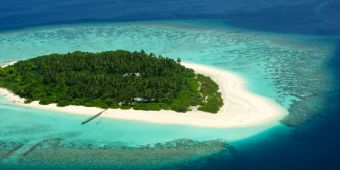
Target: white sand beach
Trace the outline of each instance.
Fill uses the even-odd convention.
[[[287,112],[284,108],[269,99],[251,92],[246,87],[246,82],[241,77],[234,73],[227,71],[202,65],[189,63],[181,63],[186,67],[194,69],[195,72],[210,76],[219,86],[221,91],[224,104],[218,113],[214,114],[198,111],[197,110],[184,113],[180,113],[173,111],[166,110],[156,111],[150,111],[132,110],[110,109],[101,115],[101,117],[139,121],[164,124],[175,124],[217,128],[224,128],[245,127],[278,122]],[[39,109],[85,115],[91,116],[103,110],[101,108],[78,106],[57,107],[56,104],[44,105],[40,105],[38,100],[28,104],[24,104],[24,100],[18,96],[3,88],[0,88],[0,94],[5,96],[9,100],[20,106],[29,107]]]
[[[0,63],[0,67],[6,67],[14,64],[18,61],[8,61],[10,62]]]

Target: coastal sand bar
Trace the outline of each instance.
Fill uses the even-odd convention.
[[[180,63],[186,67],[194,69],[196,73],[199,73],[211,77],[219,86],[224,103],[219,112],[215,114],[199,111],[194,109],[185,113],[180,113],[168,110],[152,111],[112,109],[108,109],[101,117],[116,119],[121,119],[163,124],[177,124],[203,127],[224,128],[247,127],[269,123],[278,122],[287,112],[284,108],[269,99],[251,92],[246,87],[246,82],[241,77],[234,73],[203,65],[188,63]],[[85,115],[91,116],[103,110],[101,108],[78,106],[73,106],[59,107],[54,104],[44,105],[40,105],[38,100],[28,104],[24,104],[24,100],[18,96],[3,88],[0,88],[0,94],[4,95],[8,100],[12,101],[16,104],[21,106],[60,112]]]

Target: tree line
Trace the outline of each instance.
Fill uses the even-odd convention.
[[[186,68],[180,64],[180,58],[176,61],[167,57],[157,56],[152,53],[148,54],[143,51],[137,52],[132,52],[121,50],[96,53],[83,52],[78,51],[65,54],[54,54],[46,55],[18,62],[13,65],[0,69],[0,86],[9,89],[21,97],[25,98],[27,102],[38,100],[42,104],[56,103],[60,106],[73,105],[78,105],[93,106],[105,108],[130,108],[146,110],[152,110],[169,109],[182,112],[189,110],[191,106],[203,104],[203,95],[198,89],[199,84],[197,76],[192,69]]]

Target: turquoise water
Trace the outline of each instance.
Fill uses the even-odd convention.
[[[283,69],[279,60],[283,60],[291,56],[295,57],[306,56],[318,58],[320,61],[333,53],[333,48],[331,43],[320,43],[320,38],[313,38],[301,36],[272,34],[242,30],[225,25],[217,21],[164,21],[160,22],[143,22],[79,25],[68,25],[39,27],[30,29],[7,32],[0,34],[0,62],[26,59],[35,56],[53,53],[65,53],[78,50],[95,52],[100,51],[121,49],[132,50],[139,50],[143,49],[148,52],[152,52],[173,58],[181,58],[185,61],[209,65],[234,71],[245,77],[251,90],[255,92],[273,99],[288,109],[290,102],[298,97],[284,93],[282,89],[275,85],[273,81],[277,81],[275,71],[278,69]],[[178,127],[173,125],[168,128],[162,126],[158,126],[163,130],[150,132],[151,135],[157,139],[157,133],[161,136],[164,129],[169,129],[175,132]],[[135,134],[129,136],[125,136],[126,141],[132,142]],[[114,121],[119,122],[124,126],[125,121]],[[186,136],[178,134],[175,138]],[[129,134],[129,129],[122,128]],[[191,133],[193,137],[198,133]],[[144,136],[146,140],[152,138]],[[241,135],[245,132],[240,129]],[[74,128],[78,129],[78,123]],[[201,139],[206,138],[202,134]],[[132,124],[139,124],[135,122]]]
[[[22,141],[34,143],[42,139],[55,138],[62,138],[64,142],[75,143],[91,143],[97,146],[109,144],[124,146],[135,146],[166,142],[181,139],[187,138],[200,141],[219,139],[224,139],[231,141],[246,137],[251,136],[273,125],[260,126],[249,128],[218,129],[210,128],[203,128],[187,126],[173,125],[162,125],[135,121],[115,120],[100,118],[93,121],[85,125],[79,124],[88,117],[56,112],[51,112],[19,107],[10,105],[8,101],[0,103],[0,107],[1,125],[2,129],[0,133],[1,141]],[[6,99],[1,98],[2,101]]]
[[[4,32],[0,33],[0,62],[14,61],[51,53],[65,53],[78,50],[95,52],[120,49],[131,50],[142,50],[173,58],[180,58],[184,61],[203,64],[234,71],[246,79],[248,87],[254,92],[265,96],[277,102],[288,110],[308,111],[309,105],[319,105],[324,100],[323,93],[331,88],[331,76],[323,66],[336,50],[335,44],[331,38],[311,36],[304,36],[258,32],[231,27],[220,21],[187,21],[164,21],[142,22],[95,24],[87,24],[48,26]],[[254,136],[271,128],[287,131],[288,129],[279,123],[247,128],[227,129],[202,128],[186,126],[153,124],[140,122],[104,119],[98,119],[84,126],[79,125],[85,116],[74,115],[23,108],[15,106],[0,97],[0,141],[11,141],[22,142],[28,145],[36,143],[44,139],[61,138],[64,143],[91,144],[98,146],[109,144],[123,146],[137,146],[171,141],[185,138],[200,141],[223,139],[232,143],[245,138]],[[292,120],[304,120],[307,116],[301,118],[301,114],[290,112],[294,116]],[[307,96],[313,101],[306,104]]]
[[[19,60],[41,55],[52,53],[62,53],[71,52],[76,50],[96,52],[100,51],[120,49],[133,50],[139,50],[143,49],[148,52],[152,52],[173,58],[181,58],[185,61],[204,64],[235,71],[246,77],[249,82],[251,89],[263,95],[279,100],[288,107],[289,101],[295,97],[287,95],[277,97],[280,90],[273,83],[277,75],[274,74],[281,65],[276,66],[273,64],[284,64],[279,62],[287,59],[308,56],[311,58],[318,58],[318,61],[323,61],[336,51],[334,42],[323,42],[321,37],[313,37],[284,34],[273,34],[262,32],[257,32],[230,27],[218,21],[183,21],[165,21],[124,23],[68,25],[39,27],[30,29],[5,32],[0,35],[0,61]]]

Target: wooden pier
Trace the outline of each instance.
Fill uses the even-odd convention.
[[[106,109],[90,117],[84,121],[80,123],[83,125],[94,119],[109,109]]]

